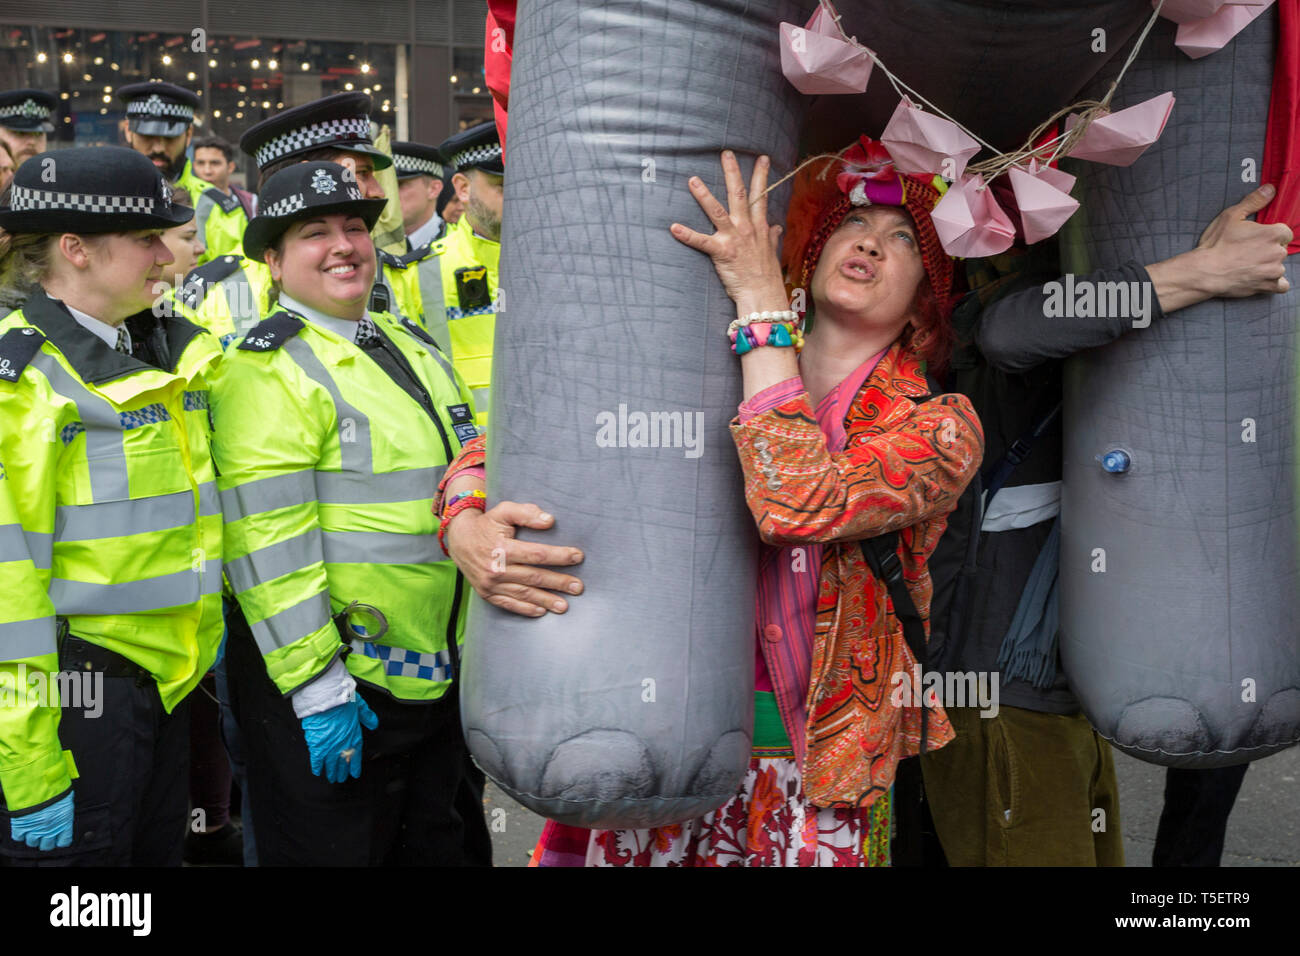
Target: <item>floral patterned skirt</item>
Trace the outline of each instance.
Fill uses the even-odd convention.
[[[799,770],[793,752],[764,747],[753,755],[746,778],[736,796],[717,810],[691,821],[656,828],[633,830],[587,830],[548,821],[529,866],[889,866],[892,792],[879,797],[868,809],[818,809],[805,801]]]

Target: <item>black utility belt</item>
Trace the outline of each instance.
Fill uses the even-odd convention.
[[[66,626],[62,626],[58,654],[60,670],[78,672],[102,672],[105,677],[133,678],[142,686],[155,683],[153,676],[147,669],[119,654],[66,632]]]

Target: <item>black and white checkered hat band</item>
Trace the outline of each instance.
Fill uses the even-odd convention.
[[[128,117],[168,117],[192,122],[194,114],[193,109],[188,105],[164,101],[156,94],[144,99],[132,100],[127,105],[127,111]]]
[[[21,104],[0,108],[0,119],[21,116],[34,119],[49,119],[52,110],[29,98]]]
[[[303,193],[298,193],[283,198],[259,210],[259,215],[270,217],[282,217],[305,208],[305,202]]]
[[[307,148],[335,143],[360,142],[371,144],[369,117],[359,116],[314,123],[278,136],[255,150],[254,157],[259,168],[264,168],[274,161]]]
[[[394,153],[393,157],[395,165],[400,172],[426,174],[441,178],[444,174],[443,167],[434,161],[418,157]]]
[[[502,154],[502,148],[499,142],[483,146],[476,146],[456,155],[453,163],[459,168],[499,158]]]
[[[155,199],[133,196],[119,196],[84,194],[39,190],[13,185],[10,208],[15,211],[40,210],[69,210],[92,213],[141,213],[152,214],[155,207]]]

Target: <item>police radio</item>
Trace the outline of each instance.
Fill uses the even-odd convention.
[[[462,310],[487,306],[491,304],[486,266],[478,265],[463,267],[455,270],[454,275],[456,281],[459,305]]]

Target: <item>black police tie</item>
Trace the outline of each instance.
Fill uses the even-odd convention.
[[[119,327],[117,331],[117,340],[115,348],[120,353],[130,355],[130,350],[127,343],[127,332],[123,327]]]
[[[379,340],[379,334],[372,320],[367,316],[363,316],[359,321],[355,343],[360,349],[367,350],[375,346]]]

